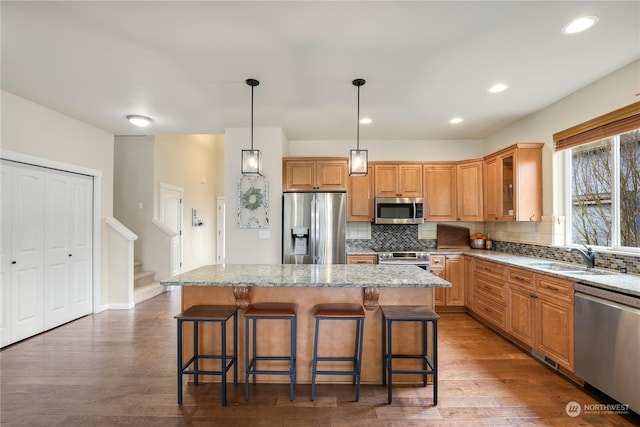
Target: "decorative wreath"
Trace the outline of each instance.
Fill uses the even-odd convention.
[[[242,204],[244,208],[253,211],[259,208],[263,203],[263,199],[262,190],[257,188],[250,188],[246,192],[242,194]]]

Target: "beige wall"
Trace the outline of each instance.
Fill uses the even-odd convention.
[[[183,272],[200,266],[215,263],[216,255],[216,226],[217,220],[216,197],[223,195],[220,191],[224,191],[224,169],[219,168],[224,157],[224,135],[160,135],[155,137],[154,163],[155,167],[153,190],[156,202],[154,208],[157,218],[158,202],[158,192],[160,183],[183,187]],[[191,218],[193,207],[197,210],[198,218],[203,221],[203,226],[193,228]]]
[[[107,257],[108,240],[105,218],[113,216],[113,186],[114,138],[111,134],[14,95],[2,90],[1,129],[1,149],[7,150],[41,159],[69,164],[102,172],[100,205],[101,231],[101,266],[99,266],[101,274],[100,305],[108,304],[107,273],[108,262]],[[97,310],[101,307],[93,307]]]

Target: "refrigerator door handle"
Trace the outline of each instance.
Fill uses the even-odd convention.
[[[317,198],[313,197],[310,202],[310,211],[311,217],[310,219],[309,248],[312,265],[316,263],[316,246],[317,238],[316,234],[317,230],[316,222],[317,220],[316,199]]]

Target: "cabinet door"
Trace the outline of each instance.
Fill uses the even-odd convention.
[[[362,222],[373,222],[373,204],[374,200],[373,193],[373,187],[372,168],[366,176],[349,176],[347,182],[347,221]]]
[[[465,286],[464,296],[465,302],[465,306],[469,309],[473,310],[474,306],[474,292],[475,282],[474,284],[475,276],[474,272],[475,268],[475,259],[470,256],[464,256],[465,270],[465,278],[464,282]]]
[[[12,225],[11,236],[12,256],[11,287],[12,309],[10,325],[12,343],[44,331],[43,278],[44,204],[44,195],[45,181],[43,169],[28,165],[13,166],[12,189]]]
[[[444,255],[430,255],[430,272],[433,274],[446,280],[445,276],[446,274],[446,261]],[[446,303],[446,288],[434,288],[434,305],[439,306],[444,306]]]
[[[499,172],[498,203],[500,211],[499,210],[500,221],[511,221],[515,220],[515,201],[518,197],[515,176],[516,160],[516,150],[501,155],[498,161]]]
[[[507,292],[507,332],[520,340],[533,348],[534,343],[534,299],[532,295],[532,291],[517,286],[509,285]]]
[[[497,221],[499,218],[499,212],[498,208],[499,204],[498,196],[499,168],[498,157],[492,157],[483,161],[483,181],[484,217],[485,221]]]
[[[425,221],[454,221],[457,219],[456,212],[456,169],[455,165],[425,165],[423,170],[424,180]]]
[[[445,297],[445,304],[448,306],[464,306],[465,302],[464,297],[464,280],[465,274],[463,259],[463,255],[447,255],[445,258],[445,279],[453,284],[451,288],[446,288]]]
[[[422,165],[401,165],[399,167],[399,176],[398,180],[399,186],[399,192],[402,197],[423,197]]]
[[[573,306],[568,304],[559,303],[541,295],[536,301],[536,336],[535,347],[540,351],[566,368],[573,371],[574,329]]]
[[[477,161],[464,162],[457,165],[457,189],[456,193],[457,205],[457,221],[483,221],[483,181],[482,160],[475,160]]]
[[[311,192],[315,190],[315,184],[316,166],[315,161],[301,160],[285,160],[284,162],[283,175],[283,191],[307,191]]]
[[[322,191],[346,191],[347,187],[348,166],[346,160],[337,160],[319,160],[316,162],[315,183],[315,189]]]
[[[400,196],[398,181],[398,165],[376,164],[374,167],[374,181],[375,197],[398,197]]]

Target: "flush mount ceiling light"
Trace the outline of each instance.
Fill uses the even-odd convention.
[[[574,34],[585,31],[590,28],[598,22],[599,18],[596,16],[586,16],[574,20],[569,23],[562,28],[562,33],[566,35]]]
[[[151,124],[153,121],[151,118],[139,115],[127,115],[126,117],[130,123],[138,127],[145,127]]]
[[[362,124],[368,124],[372,123],[372,119],[370,118],[365,117],[361,119],[358,121]]]
[[[496,83],[488,89],[488,92],[493,93],[499,93],[505,91],[508,87],[509,86],[503,83]]]
[[[351,82],[352,84],[357,87],[357,139],[357,148],[354,150],[350,150],[349,159],[349,176],[366,176],[368,172],[368,150],[359,150],[359,127],[361,122],[360,119],[360,87],[365,84],[365,79],[356,79]]]
[[[251,87],[251,150],[242,150],[241,163],[241,171],[243,175],[263,175],[262,170],[262,153],[258,150],[254,150],[253,145],[254,128],[253,123],[254,87],[259,85],[259,81],[255,79],[247,79],[245,83]]]
[[[463,118],[459,117],[455,117],[449,120],[450,125],[451,124],[458,124],[463,122],[464,120]]]

